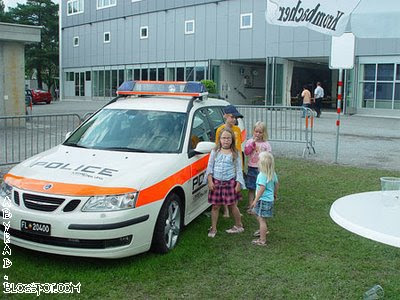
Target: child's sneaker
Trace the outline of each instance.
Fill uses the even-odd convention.
[[[233,227],[225,231],[228,232],[226,233],[232,234],[244,232],[244,228],[242,227],[237,227],[235,224]]]
[[[262,246],[267,246],[267,245],[266,241],[263,241],[259,239],[255,239],[257,240],[253,240],[252,243],[253,245]]]
[[[212,232],[212,228],[210,228],[208,232],[208,237],[213,238],[216,236],[217,230],[213,231]]]
[[[260,237],[260,230],[256,230],[253,235],[255,237]],[[269,231],[267,231],[266,233],[268,236],[269,232]]]

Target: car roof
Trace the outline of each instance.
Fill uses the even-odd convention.
[[[141,97],[129,96],[127,97],[121,98],[114,102],[106,106],[105,108],[110,109],[129,109],[150,110],[163,111],[176,112],[180,112],[185,113],[191,99],[190,97],[162,96],[151,96]],[[211,98],[207,98],[202,100],[194,100],[193,107],[195,108],[207,106],[225,106],[229,104],[227,101]]]

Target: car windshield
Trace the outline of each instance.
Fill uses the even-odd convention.
[[[103,109],[85,123],[64,142],[64,145],[93,149],[97,149],[132,152],[169,153],[178,153],[183,142],[185,117],[184,113],[157,111],[119,109]]]

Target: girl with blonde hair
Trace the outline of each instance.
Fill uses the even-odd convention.
[[[257,177],[258,173],[258,168],[259,154],[264,151],[271,152],[271,147],[268,141],[268,136],[267,129],[264,123],[260,121],[255,123],[253,130],[253,137],[246,142],[244,153],[248,158],[248,165],[246,181],[246,186],[248,190],[248,208],[247,213],[251,214],[250,206],[255,198],[256,182]]]
[[[266,237],[269,232],[268,229],[266,219],[273,216],[274,201],[275,201],[279,185],[278,178],[275,172],[274,159],[273,155],[268,152],[262,152],[259,156],[259,173],[257,177],[256,186],[257,184],[255,198],[251,205],[252,213],[256,214],[259,225],[259,229],[253,235],[259,238],[252,241],[252,244],[262,246],[266,246]]]

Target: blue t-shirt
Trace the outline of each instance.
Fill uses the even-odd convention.
[[[256,194],[260,188],[260,184],[261,185],[265,186],[265,190],[261,197],[260,196],[260,200],[265,201],[273,202],[274,200],[274,192],[275,184],[278,183],[278,178],[275,172],[272,181],[268,181],[267,176],[264,174],[260,172],[257,177],[256,184]]]

